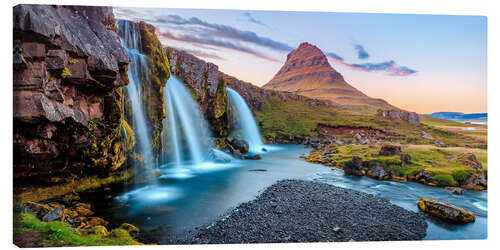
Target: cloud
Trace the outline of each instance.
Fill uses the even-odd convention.
[[[247,17],[249,22],[263,26],[269,27],[268,26],[259,20],[255,19],[251,14],[252,13],[246,12],[242,13],[243,15],[243,16]]]
[[[198,57],[207,59],[226,60],[226,59],[219,56],[215,54],[195,49],[187,49],[185,48],[171,47],[177,50],[181,50]]]
[[[335,55],[337,54],[330,52],[325,55],[329,58],[336,63],[342,66],[355,70],[366,72],[373,72],[384,71],[388,74],[394,76],[405,76],[417,73],[417,71],[409,68],[405,66],[399,66],[392,60],[379,63],[351,64],[344,62],[343,58]]]
[[[370,56],[367,52],[362,45],[358,44],[355,44],[354,46],[358,53],[358,59],[366,59],[370,57]]]
[[[233,39],[244,42],[246,42],[265,47],[278,51],[287,52],[295,49],[284,43],[277,41],[264,37],[258,35],[254,32],[241,30],[228,25],[223,25],[219,24],[209,23],[200,19],[196,17],[191,17],[190,19],[186,19],[176,15],[170,15],[165,18],[159,18],[155,21],[167,24],[180,26],[191,25],[197,25],[205,28],[205,34],[211,36]]]
[[[178,41],[198,44],[203,45],[209,45],[219,47],[236,51],[244,53],[263,59],[273,62],[281,63],[282,62],[265,54],[251,48],[227,41],[219,40],[212,37],[191,35],[189,34],[175,34],[171,32],[167,31],[162,31],[158,34],[161,38],[170,39]]]

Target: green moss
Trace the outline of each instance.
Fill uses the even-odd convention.
[[[72,75],[70,71],[67,67],[65,67],[62,72],[61,74],[61,78],[67,78],[72,76]]]
[[[64,222],[42,222],[35,217],[34,215],[26,213],[22,213],[15,216],[14,230],[14,234],[31,231],[42,232],[39,244],[45,246],[94,246],[117,245],[139,245],[140,243],[134,240],[128,233],[128,232],[122,229],[115,229],[108,235],[98,235],[94,234],[84,235],[70,229],[70,225]]]
[[[127,151],[128,151],[132,150],[135,144],[135,134],[134,132],[128,123],[125,119],[121,119],[120,126],[120,141],[122,141],[125,147],[124,149]]]
[[[444,186],[453,186],[457,184],[455,180],[452,175],[446,174],[439,174],[437,175],[436,175],[432,178],[439,184],[437,185]]]
[[[96,129],[99,124],[99,120],[96,118],[92,119],[88,122],[87,128],[90,130],[88,131],[92,131]]]
[[[459,182],[465,181],[469,176],[470,176],[471,172],[466,170],[460,169],[452,171],[451,175],[453,176],[453,179]]]
[[[69,64],[74,64],[78,62],[78,59],[72,58],[71,58],[68,60]]]

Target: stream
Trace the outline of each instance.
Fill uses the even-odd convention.
[[[208,225],[241,203],[251,200],[267,187],[281,179],[302,179],[323,182],[372,194],[389,199],[392,203],[412,211],[419,212],[416,204],[419,198],[429,198],[450,203],[468,209],[476,216],[476,222],[465,225],[457,225],[441,221],[426,215],[428,226],[426,240],[475,239],[485,239],[487,235],[487,191],[467,191],[462,195],[454,195],[442,188],[428,186],[417,183],[401,183],[389,181],[379,181],[364,177],[345,176],[342,170],[336,169],[332,171],[329,167],[308,163],[298,157],[308,153],[310,149],[300,145],[271,145],[268,153],[264,154],[262,160],[236,160],[223,164],[212,164],[199,168],[188,175],[170,175],[160,179],[158,183],[147,186],[133,187],[121,183],[81,194],[82,201],[91,203],[97,216],[110,221],[109,227],[114,228],[125,222],[133,224],[144,230],[149,230],[162,226],[167,227],[174,234],[182,238],[195,228]]]

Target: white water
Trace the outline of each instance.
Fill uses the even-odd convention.
[[[237,123],[237,127],[239,128],[242,138],[249,143],[250,151],[256,153],[262,153],[264,144],[263,144],[260,133],[255,121],[252,113],[245,101],[239,93],[228,87],[227,88],[228,98],[230,103],[234,106],[238,118]]]
[[[142,155],[146,165],[154,164],[151,142],[149,135],[149,130],[146,122],[144,108],[141,98],[141,81],[147,80],[148,67],[147,66],[146,57],[139,51],[141,46],[140,37],[140,32],[137,24],[123,20],[118,20],[117,23],[122,44],[126,50],[130,58],[129,69],[127,72],[130,84],[124,88],[130,99],[132,110],[132,114],[133,120],[132,127],[135,133],[137,143],[139,152]]]
[[[164,89],[164,96],[168,114],[163,131],[162,138],[169,141],[165,141],[164,153],[167,159],[167,163],[177,166],[182,165],[200,166],[204,165],[207,161],[208,152],[214,148],[212,142],[213,138],[207,124],[203,118],[199,107],[187,89],[180,80],[173,76],[171,76]]]

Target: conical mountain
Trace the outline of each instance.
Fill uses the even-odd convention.
[[[294,92],[298,94],[313,98],[327,100],[331,101],[337,104],[342,108],[360,113],[373,113],[378,109],[390,109],[395,108],[384,100],[369,97],[346,82],[341,74],[331,67],[325,54],[317,47],[311,44],[304,42],[297,48],[288,54],[286,62],[270,82],[264,85],[263,88],[284,91]]]

